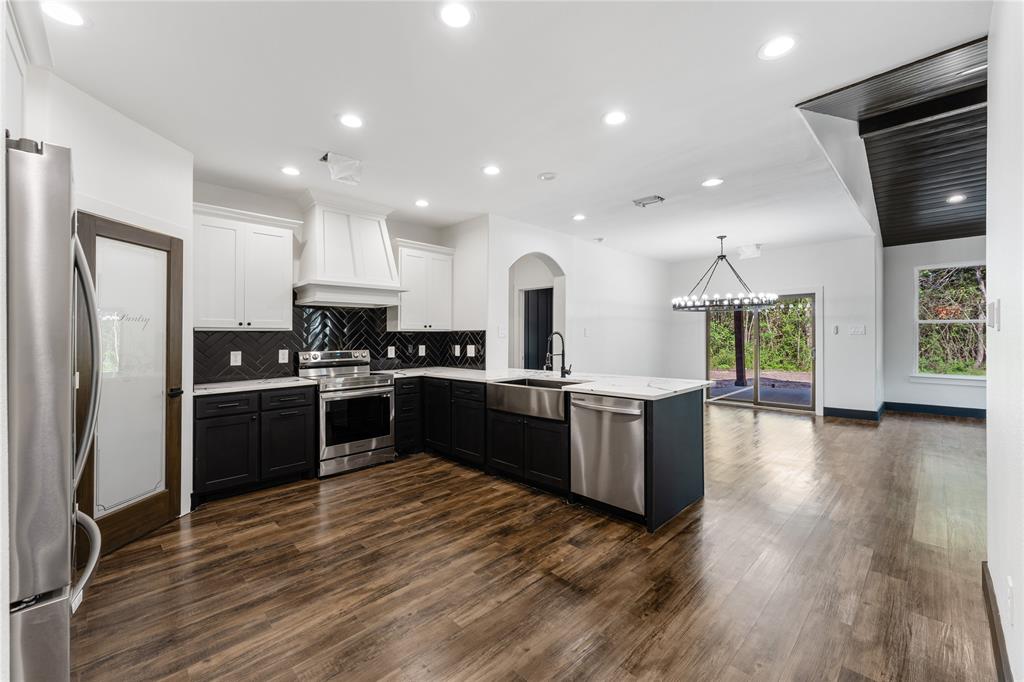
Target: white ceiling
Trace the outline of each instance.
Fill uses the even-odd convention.
[[[678,259],[716,251],[715,234],[729,234],[731,243],[785,244],[869,234],[869,229],[794,108],[794,103],[987,33],[989,2],[799,2],[601,3],[477,2],[470,27],[454,31],[437,20],[438,3],[220,2],[88,2],[79,5],[90,26],[78,30],[46,20],[55,73],[194,153],[197,180],[273,195],[294,196],[309,185],[396,207],[396,218],[443,226],[487,212],[586,237],[604,236],[608,245],[659,258]],[[332,183],[318,157],[330,149],[364,161],[363,182],[355,189]],[[755,56],[760,44],[780,32],[798,35],[798,47],[783,59],[766,63]],[[628,111],[629,120],[617,129],[604,126],[601,115],[615,107]],[[335,117],[345,111],[359,112],[366,124],[359,131],[340,127]],[[663,205],[638,210],[630,200],[653,193],[667,197]],[[727,181],[716,189],[701,188],[700,181],[716,174]],[[485,177],[479,170],[488,162],[501,166],[501,176]],[[285,177],[278,169],[287,163],[302,169],[300,178]],[[542,170],[560,173],[553,183],[535,179]],[[431,200],[427,210],[412,206],[420,196]],[[589,216],[582,224],[570,220],[579,211]]]

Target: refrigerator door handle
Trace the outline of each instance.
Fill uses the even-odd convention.
[[[83,436],[77,450],[74,462],[74,474],[73,489],[77,489],[85,468],[90,448],[95,435],[100,396],[101,368],[102,359],[99,330],[99,321],[96,300],[96,293],[91,271],[80,240],[77,233],[72,236],[75,269],[84,293],[86,307],[89,311],[88,324],[92,355],[89,405],[83,431]]]
[[[99,560],[101,545],[101,532],[95,521],[83,512],[76,509],[76,524],[82,527],[88,537],[89,543],[89,554],[86,564],[79,578],[72,587],[70,596],[71,612],[75,613],[83,600],[85,591],[93,576]]]

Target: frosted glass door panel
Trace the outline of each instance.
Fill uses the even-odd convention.
[[[102,360],[102,389],[97,428],[95,457],[95,510],[98,518],[165,489],[166,368],[167,254],[162,251],[97,236],[96,243],[97,302],[100,316]]]

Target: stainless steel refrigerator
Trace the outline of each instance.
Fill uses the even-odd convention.
[[[7,223],[7,274],[10,545],[10,623],[11,677],[16,680],[58,680],[70,677],[70,622],[96,566],[100,548],[100,532],[94,521],[76,509],[75,494],[94,435],[100,388],[99,327],[92,276],[74,227],[70,149],[22,139],[6,141]],[[91,359],[88,377],[77,377],[75,364],[78,323],[89,330]],[[82,528],[89,545],[89,557],[77,576],[73,565],[76,527]],[[85,393],[82,426],[76,434],[76,393]],[[87,310],[83,320],[76,320],[75,310]]]

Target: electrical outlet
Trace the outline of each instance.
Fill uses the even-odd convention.
[[[278,353],[278,362],[282,364],[288,363],[289,359],[289,351],[286,349],[281,349]]]
[[[838,335],[840,332],[840,330],[839,325],[834,325],[833,329],[833,333],[834,335]]]
[[[230,351],[230,366],[240,366],[242,363],[242,356],[241,351]]]
[[[467,357],[475,357],[476,354],[475,349],[475,345],[470,344],[466,346],[466,353]]]
[[[425,345],[419,345],[418,348],[418,356],[422,357],[426,355],[426,350]]]
[[[497,330],[498,338],[506,338],[507,334],[507,326],[503,324],[499,324]]]
[[[396,357],[396,350],[394,346],[388,346],[387,349],[387,358],[392,359]]]
[[[459,344],[455,344],[453,347],[454,356],[459,357],[461,354],[461,347]]]

